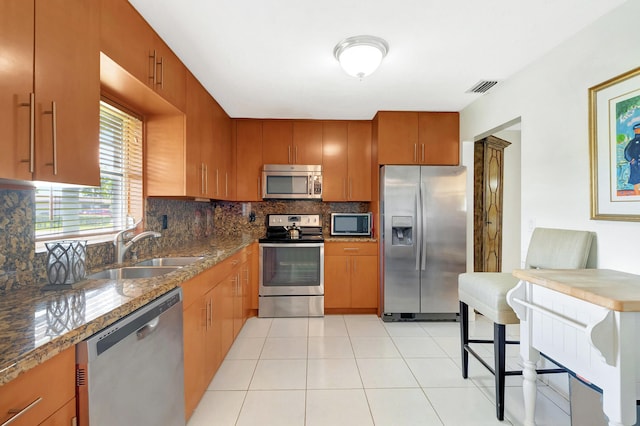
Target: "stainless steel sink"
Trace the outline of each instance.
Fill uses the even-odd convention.
[[[191,264],[198,261],[202,259],[202,257],[162,257],[160,258],[154,258],[139,262],[134,265],[139,266],[151,266],[155,267],[174,266],[183,266]]]
[[[147,267],[141,266],[134,266],[132,267],[125,267],[109,269],[89,275],[87,279],[126,279],[149,278],[169,273],[180,268],[180,266],[151,266]]]

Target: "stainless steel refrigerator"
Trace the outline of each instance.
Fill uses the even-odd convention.
[[[466,271],[466,167],[456,166],[382,166],[380,180],[382,223],[382,252],[384,259],[382,266],[384,305],[382,318],[386,321],[411,320],[455,320],[459,311],[457,288],[458,275]]]

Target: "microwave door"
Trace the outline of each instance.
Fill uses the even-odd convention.
[[[308,175],[300,176],[284,176],[272,175],[266,177],[266,195],[269,197],[273,196],[275,197],[285,195],[283,196],[292,195],[307,195],[308,191]]]

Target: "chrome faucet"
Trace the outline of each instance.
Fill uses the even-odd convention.
[[[130,228],[124,230],[116,234],[114,241],[116,256],[116,260],[118,264],[122,263],[127,252],[135,243],[145,238],[152,237],[157,238],[161,237],[161,233],[153,231],[145,231],[135,235],[131,237],[129,241],[125,243],[125,239],[129,237],[129,234],[133,232],[140,222],[138,222]]]

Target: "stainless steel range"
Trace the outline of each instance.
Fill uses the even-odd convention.
[[[320,215],[279,214],[277,215],[268,215],[266,237],[259,240],[259,266],[260,270],[259,287],[259,317],[324,317],[324,243]]]

